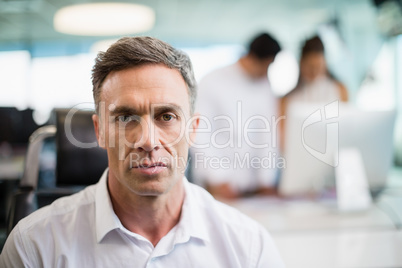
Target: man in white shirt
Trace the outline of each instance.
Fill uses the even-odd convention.
[[[52,204],[33,213],[19,222],[8,238],[0,257],[0,267],[284,267],[270,235],[258,224],[237,211],[215,200],[203,189],[188,182],[184,176],[188,155],[188,149],[194,138],[198,123],[198,116],[194,114],[196,87],[190,60],[186,55],[160,40],[148,37],[127,37],[119,40],[104,53],[98,54],[92,75],[96,114],[92,117],[100,146],[107,150],[109,166],[98,183],[72,196],[59,199]]]
[[[278,149],[279,145],[277,131],[277,126],[279,111],[277,98],[271,90],[267,72],[276,55],[280,50],[279,43],[267,33],[263,33],[254,38],[249,46],[248,53],[233,64],[214,71],[204,77],[199,84],[199,97],[197,103],[197,109],[202,116],[196,142],[192,147],[193,171],[196,184],[205,185],[211,193],[218,197],[233,198],[260,192],[270,194],[275,193],[275,187],[278,169],[281,164]]]

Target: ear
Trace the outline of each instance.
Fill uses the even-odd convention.
[[[95,115],[92,115],[92,119],[94,126],[95,132],[99,146],[102,148],[106,149],[105,142],[105,132],[104,134],[105,128],[103,123],[102,125],[101,119],[97,114],[93,114]]]
[[[194,144],[196,136],[196,133],[199,126],[199,118],[200,116],[198,112],[191,117],[192,122],[189,130],[190,132],[189,136],[190,140],[189,142],[191,147]]]

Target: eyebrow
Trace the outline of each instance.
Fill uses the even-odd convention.
[[[151,106],[154,110],[154,114],[159,114],[167,112],[173,112],[182,113],[182,108],[175,104],[169,103],[167,104],[152,104]],[[139,115],[143,113],[133,107],[123,106],[117,106],[116,108],[111,111],[110,112],[111,115],[119,115],[123,114],[134,115]]]
[[[125,106],[118,106],[111,110],[110,113],[112,115],[129,114],[135,115],[138,114],[138,110],[135,109],[131,107]]]
[[[179,106],[175,104],[154,104],[153,106],[155,115],[156,114],[160,114],[168,112],[171,112],[182,113],[182,108]]]

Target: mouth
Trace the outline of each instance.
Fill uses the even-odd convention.
[[[167,169],[167,164],[162,162],[151,162],[149,163],[142,163],[137,165],[133,165],[131,168],[133,171],[142,173],[150,175],[156,174],[161,172]]]
[[[155,162],[153,163],[144,163],[136,165],[133,165],[132,168],[145,168],[162,167],[167,167],[167,165],[165,163],[161,162]]]

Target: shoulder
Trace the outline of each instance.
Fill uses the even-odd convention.
[[[18,224],[21,232],[25,232],[30,230],[36,227],[39,227],[52,219],[58,218],[62,218],[69,214],[73,214],[90,204],[94,203],[95,199],[95,185],[92,185],[77,193],[70,196],[60,198],[56,200],[51,204],[39,209],[21,220]]]
[[[219,225],[215,227],[217,227],[228,230],[227,231],[239,234],[239,232],[249,235],[259,235],[263,232],[267,232],[259,223],[249,217],[238,210],[232,207],[217,200],[210,194],[204,189],[194,184],[190,184],[190,193],[193,194],[195,201],[196,199],[200,210],[205,218],[210,222],[219,222]]]
[[[226,97],[228,85],[234,75],[233,75],[231,70],[234,66],[230,65],[215,70],[205,75],[200,81],[198,85],[197,107],[201,112],[203,114],[208,114],[211,109],[217,109],[222,102]]]
[[[210,194],[200,187],[195,185],[191,185],[189,193],[194,195],[194,199],[198,201],[198,209],[200,217],[204,218],[200,220],[206,226],[211,240],[211,244],[220,245],[220,251],[224,252],[240,262],[238,263],[247,263],[247,266],[254,267],[284,267],[281,257],[272,238],[266,229],[257,222],[236,209],[214,199]]]
[[[7,264],[6,267],[21,266],[30,266],[34,267],[40,265],[43,260],[41,256],[52,256],[55,249],[54,245],[57,244],[56,238],[63,238],[65,234],[69,234],[76,226],[80,222],[89,222],[84,219],[77,221],[77,214],[80,213],[80,217],[90,217],[88,206],[94,204],[94,192],[95,186],[90,186],[85,189],[73,195],[58,199],[48,206],[41,208],[19,221],[10,234],[3,249],[0,260]]]
[[[348,91],[344,84],[343,84],[340,82],[336,80],[334,81],[337,86],[338,86],[339,92],[340,97],[341,101],[346,102],[348,101]]]
[[[236,68],[236,63],[222,67],[218,68],[208,73],[201,79],[200,83],[199,83],[201,88],[203,85],[207,85],[210,83],[216,83],[220,81],[224,81],[229,78],[231,78],[234,74],[235,76]]]

